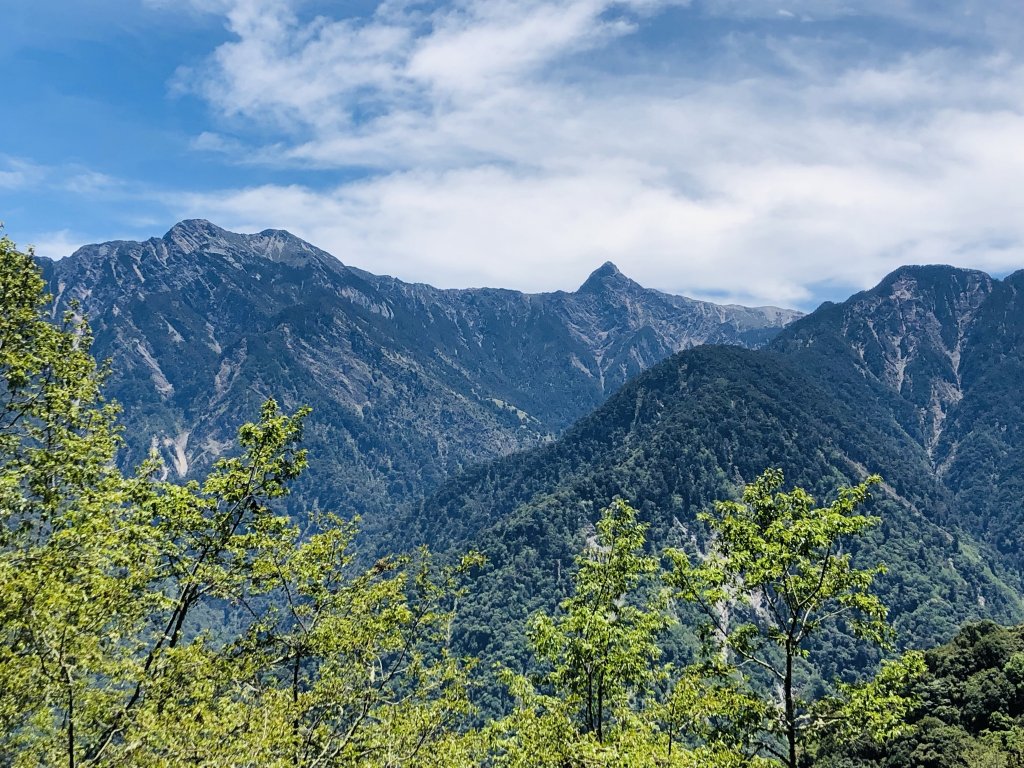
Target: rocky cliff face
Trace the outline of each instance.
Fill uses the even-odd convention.
[[[1005,553],[1017,567],[1024,567],[1019,532],[1024,520],[1024,404],[1024,270],[998,281],[981,272],[942,266],[902,267],[871,290],[855,295],[842,304],[826,306],[792,326],[771,343],[771,348],[794,357],[808,368],[837,382],[849,382],[852,371],[878,387],[864,410],[881,407],[894,414],[899,425],[927,452],[931,472],[952,492],[951,523],[967,529]]]
[[[238,424],[254,416],[260,400],[273,395],[287,407],[313,406],[307,439],[314,462],[302,501],[370,514],[384,513],[397,501],[422,492],[462,466],[540,442],[594,408],[629,377],[681,349],[710,341],[759,346],[800,313],[779,309],[720,306],[644,289],[606,263],[577,292],[530,295],[504,290],[441,290],[360,271],[286,232],[271,230],[252,235],[231,233],[202,220],[177,224],[163,238],[86,246],[65,260],[43,264],[59,311],[77,298],[91,319],[96,335],[95,353],[114,362],[108,393],[124,405],[129,462],[137,462],[154,447],[165,457],[169,472],[185,476],[225,451]]]
[[[810,323],[802,332],[816,334],[830,333],[845,339],[853,351],[862,370],[915,407],[916,422],[908,425],[933,454],[938,445],[948,413],[964,396],[961,365],[981,314],[980,309],[999,284],[983,272],[936,266],[932,267],[904,267],[889,275],[875,288],[854,296],[840,306],[838,312],[822,312],[823,324]]]

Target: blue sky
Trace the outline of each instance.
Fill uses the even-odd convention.
[[[0,50],[4,119],[0,124],[0,216],[14,240],[56,258],[87,242],[162,235],[179,218],[203,217],[235,231],[287,228],[357,267],[448,287],[490,285],[532,290],[572,289],[606,259],[645,285],[691,296],[808,308],[870,285],[899,264],[944,262],[1002,274],[1024,266],[1024,10],[1018,0],[792,0],[460,0],[453,2],[274,0],[0,0],[5,44]]]

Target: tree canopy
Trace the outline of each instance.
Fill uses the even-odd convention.
[[[704,618],[703,632],[709,654],[761,684],[745,685],[749,697],[763,702],[762,720],[751,735],[758,754],[770,755],[789,768],[797,768],[809,742],[822,735],[832,719],[848,720],[853,713],[843,711],[842,717],[823,717],[821,710],[801,694],[798,665],[807,665],[816,636],[824,627],[840,622],[857,638],[886,647],[891,633],[882,601],[871,591],[875,575],[884,572],[884,565],[855,568],[848,547],[850,540],[878,523],[879,519],[856,512],[880,477],[870,476],[857,486],[840,488],[834,502],[820,508],[802,487],[785,492],[782,471],[770,468],[743,490],[742,501],[718,501],[713,511],[699,516],[711,529],[710,550],[694,558],[677,549],[668,553],[674,566],[667,580],[681,599],[697,604]],[[904,708],[880,691],[861,688],[857,699],[863,718],[879,736],[887,736],[898,727]],[[778,699],[763,692],[767,690],[778,690]]]

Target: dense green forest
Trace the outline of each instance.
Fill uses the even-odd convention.
[[[951,642],[924,654],[925,672],[911,681],[901,693],[915,702],[905,717],[907,726],[899,736],[883,746],[859,740],[823,744],[820,765],[830,768],[895,768],[905,766],[924,768],[1015,768],[1024,765],[1024,627],[1004,628],[990,621],[966,625]]]
[[[620,495],[636,505],[657,547],[703,545],[709,532],[692,511],[707,508],[717,499],[734,497],[767,466],[781,467],[789,480],[826,499],[838,486],[860,482],[869,467],[885,467],[885,481],[868,503],[882,523],[851,544],[851,552],[863,563],[883,561],[890,567],[877,581],[902,646],[927,647],[950,638],[962,622],[988,617],[1012,623],[1022,617],[1018,578],[988,547],[957,528],[945,526],[951,496],[930,470],[926,453],[891,417],[891,397],[855,372],[848,374],[849,396],[836,397],[829,386],[840,374],[818,380],[783,356],[724,347],[702,347],[676,355],[629,382],[604,405],[553,444],[480,467],[453,479],[402,522],[403,542],[429,542],[436,550],[457,552],[471,544],[485,554],[488,562],[474,584],[476,599],[459,614],[455,629],[458,646],[473,655],[512,666],[526,667],[524,621],[532,611],[552,609],[572,585],[566,575],[599,510]],[[877,655],[848,641],[848,633],[841,629],[823,641],[827,680],[867,669],[877,662]],[[672,648],[686,647],[688,639],[676,636]]]
[[[356,522],[313,509],[298,522],[280,504],[308,464],[301,442],[306,409],[286,414],[271,400],[238,433],[235,449],[198,481],[170,483],[154,458],[130,473],[119,470],[117,408],[101,396],[106,370],[90,357],[90,329],[74,307],[55,325],[34,260],[0,240],[0,607],[0,766],[580,766],[1018,766],[1024,635],[992,624],[969,625],[952,644],[928,653],[895,654],[888,600],[901,595],[878,556],[887,540],[926,548],[933,531],[924,521],[909,531],[886,530],[908,500],[929,503],[931,491],[894,457],[890,485],[866,474],[851,483],[828,449],[787,478],[781,469],[753,470],[806,458],[790,444],[748,455],[752,480],[710,504],[692,527],[700,536],[658,534],[664,550],[653,547],[655,526],[686,528],[670,516],[681,504],[670,477],[647,471],[641,510],[614,496],[638,492],[612,464],[602,482],[580,472],[573,450],[604,438],[600,421],[580,424],[581,440],[552,447],[550,470],[581,478],[574,493],[525,508],[483,537],[484,550],[438,561],[425,548],[368,560],[355,552]],[[538,605],[506,639],[509,662],[480,676],[482,661],[466,650],[470,633],[485,632],[486,608],[496,608],[495,574],[531,578],[530,559],[543,525],[565,527],[551,541],[568,548],[554,577],[558,604]],[[680,430],[734,429],[746,420],[716,417],[737,407],[716,389],[694,386],[713,397],[699,424],[678,416]],[[697,353],[659,371],[677,388],[715,372]],[[713,463],[682,454],[696,487],[721,488]],[[449,549],[488,529],[488,509],[483,506],[450,536]],[[650,391],[628,388],[614,409],[667,409]],[[812,387],[780,366],[764,365],[755,375],[782,377],[780,387]],[[850,417],[842,423],[857,444],[880,426]],[[1012,592],[989,573],[977,572],[995,604]],[[641,467],[647,450],[636,435],[622,441]],[[780,420],[767,401],[743,397],[748,409]],[[509,704],[501,715],[492,707],[496,685]],[[565,533],[586,528],[586,520],[596,521],[583,541]],[[791,399],[792,419],[811,419]],[[972,560],[961,552],[960,581]],[[739,433],[730,451],[750,442]]]

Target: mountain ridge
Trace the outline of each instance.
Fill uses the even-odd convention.
[[[986,617],[1015,622],[1024,616],[1022,563],[1013,532],[1024,526],[1021,489],[1024,417],[1017,393],[1024,378],[1024,307],[1016,276],[999,281],[969,270],[927,267],[902,271],[842,304],[827,304],[784,329],[761,351],[710,345],[682,351],[631,379],[615,395],[549,445],[491,462],[450,479],[402,521],[406,544],[422,543],[456,552],[467,547],[480,548],[491,561],[478,583],[482,596],[466,609],[457,634],[466,651],[517,666],[522,623],[529,610],[553,607],[569,582],[557,579],[586,540],[600,508],[619,495],[635,505],[648,525],[653,550],[668,545],[694,547],[704,534],[695,516],[717,499],[732,498],[767,466],[783,467],[789,483],[806,487],[822,501],[837,485],[856,482],[877,471],[885,482],[871,511],[882,516],[882,527],[863,544],[864,563],[880,559],[891,565],[879,584],[904,642],[921,646],[948,639],[962,621]],[[936,444],[928,418],[952,371],[951,345],[961,344],[963,397],[949,404],[944,431]],[[968,456],[943,469],[938,452],[954,438]],[[894,354],[907,359],[903,382],[892,377]],[[835,669],[864,669],[865,659],[848,658]]]
[[[960,523],[996,548],[1018,568],[1024,567],[1016,532],[1024,522],[1020,493],[1024,490],[1024,407],[1020,404],[1019,387],[1024,378],[1024,269],[997,280],[980,271],[936,266],[897,270],[873,289],[800,319],[771,342],[768,348],[793,356],[818,375],[832,376],[837,381],[858,375],[873,380],[891,397],[890,406],[897,421],[927,452],[930,468],[954,494]],[[832,357],[812,352],[816,345],[834,350]],[[835,363],[844,360],[843,371]]]
[[[379,515],[469,464],[549,439],[601,402],[631,376],[677,350],[713,340],[760,346],[799,312],[724,307],[649,290],[606,268],[594,290],[529,294],[500,289],[441,289],[362,271],[280,229],[238,235],[199,218],[176,223],[163,237],[83,246],[67,259],[43,264],[58,313],[77,299],[94,326],[97,356],[114,360],[109,392],[126,408],[128,463],[138,463],[151,448],[163,454],[170,471],[184,476],[221,455],[237,425],[253,415],[262,397],[277,396],[286,407],[311,404],[310,445],[317,469],[332,478],[322,487],[303,489],[303,502]]]
[[[457,633],[462,649],[512,663],[524,615],[510,615],[557,601],[568,585],[567,572],[601,505],[619,494],[638,504],[656,545],[700,542],[696,513],[717,498],[729,498],[769,464],[820,496],[878,470],[887,481],[876,507],[884,522],[861,553],[894,564],[880,584],[900,631],[915,644],[945,639],[961,620],[993,615],[1008,621],[1024,617],[1018,532],[1024,521],[1024,409],[1017,394],[1024,377],[1024,270],[999,280],[977,271],[939,265],[909,266],[891,272],[875,287],[796,319],[782,311],[717,305],[642,288],[609,262],[595,269],[577,291],[527,294],[501,289],[440,289],[364,272],[278,229],[240,236],[203,221],[187,221],[144,243],[125,241],[85,247],[68,260],[43,264],[60,312],[75,297],[94,322],[97,354],[114,359],[110,393],[125,405],[130,461],[154,447],[165,456],[169,471],[185,476],[224,452],[237,425],[252,417],[263,397],[274,396],[287,408],[313,405],[306,435],[312,466],[291,502],[293,512],[318,507],[363,514],[372,547],[426,543],[449,553],[477,545],[492,559],[473,604],[466,606]],[[864,668],[872,660],[836,652],[837,668]]]

